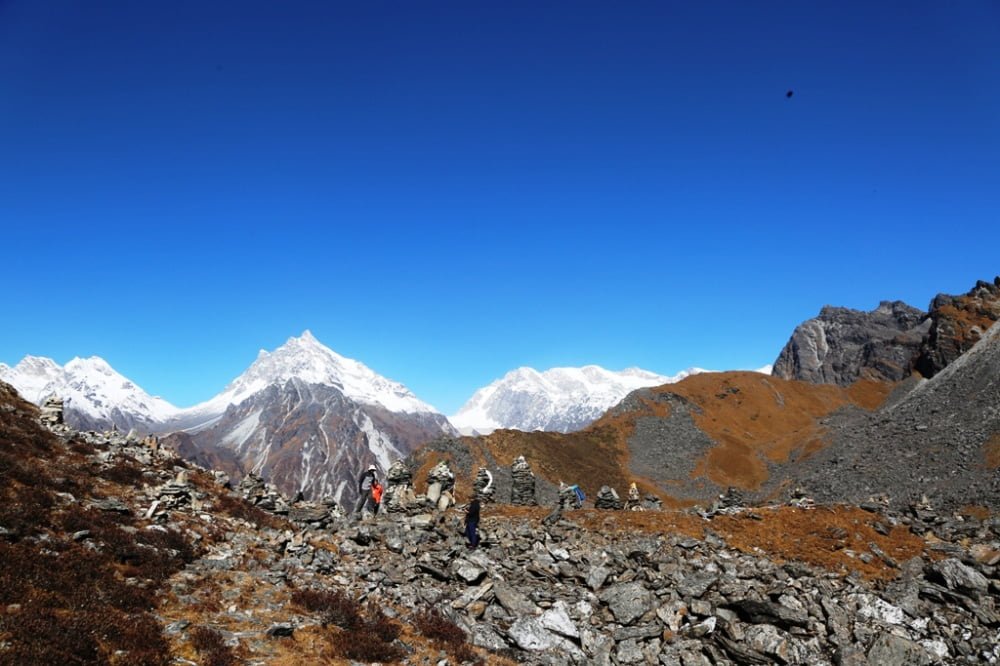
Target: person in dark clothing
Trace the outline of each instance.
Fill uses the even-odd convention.
[[[465,518],[465,535],[467,539],[469,549],[474,549],[478,546],[480,539],[478,532],[478,526],[480,519],[480,503],[478,499],[473,499],[468,508]]]
[[[377,469],[375,465],[370,465],[366,471],[360,476],[358,488],[359,496],[358,502],[354,512],[355,515],[360,515],[367,504],[372,501],[372,486],[375,482]]]

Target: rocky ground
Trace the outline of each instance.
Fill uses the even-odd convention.
[[[35,425],[36,410],[7,392],[0,392],[0,663],[215,664],[465,663],[608,664],[907,664],[1000,663],[1000,520],[983,510],[949,513],[922,504],[898,512],[881,505],[815,506],[806,498],[768,507],[746,507],[735,494],[689,511],[568,511],[550,517],[548,508],[486,504],[483,509],[483,547],[470,552],[461,536],[461,506],[440,512],[418,500],[404,510],[358,522],[347,519],[336,505],[292,501],[252,476],[230,489],[227,478],[178,460],[151,440],[141,442],[120,434],[77,433],[55,425],[56,436]]]
[[[990,327],[979,343],[930,380],[913,380],[876,412],[845,411],[828,420],[831,444],[808,459],[798,462],[793,473],[797,482],[818,499],[858,502],[884,493],[895,506],[905,506],[926,495],[935,505],[956,509],[971,503],[992,508],[1000,506],[1000,459],[994,455],[1000,433],[1000,327]]]

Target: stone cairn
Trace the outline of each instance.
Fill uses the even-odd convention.
[[[346,515],[342,508],[333,497],[325,497],[319,502],[300,500],[293,503],[288,512],[288,519],[302,527],[318,529],[329,528],[345,519]]]
[[[511,504],[515,505],[530,506],[538,505],[535,495],[535,488],[536,482],[535,477],[529,465],[523,455],[517,458],[513,463],[511,469],[512,482],[511,493]]]
[[[595,508],[606,510],[621,510],[623,507],[623,503],[618,494],[614,489],[606,485],[602,486],[595,499]]]
[[[492,502],[494,498],[495,488],[492,475],[485,467],[480,467],[473,483],[474,496],[482,503],[487,503]]]
[[[561,510],[572,510],[580,507],[576,491],[576,486],[560,484],[558,499],[558,505]]]
[[[662,500],[657,496],[649,492],[643,499],[641,505],[644,510],[658,511],[662,510]]]
[[[45,399],[41,407],[40,420],[43,425],[50,427],[64,424],[64,402],[62,398],[52,395]]]
[[[427,501],[440,511],[444,511],[455,503],[453,492],[455,476],[446,461],[442,461],[429,471],[427,478],[428,488],[426,495]]]
[[[633,482],[630,487],[627,499],[624,506],[624,510],[637,511],[641,511],[645,509],[641,506],[640,493],[637,487],[637,484]]]
[[[191,507],[193,500],[194,490],[190,481],[188,471],[183,469],[178,471],[174,479],[160,487],[157,492],[158,497],[149,511],[148,517],[152,517],[157,514],[157,510],[176,510]]]
[[[287,515],[290,508],[286,499],[272,484],[265,483],[263,479],[255,474],[249,473],[240,480],[236,491],[252,504],[260,508],[276,514]]]
[[[386,511],[393,513],[403,512],[414,505],[416,497],[412,485],[412,470],[401,460],[397,460],[389,468],[386,473],[386,485],[382,503]]]

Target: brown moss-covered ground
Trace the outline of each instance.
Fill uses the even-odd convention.
[[[894,385],[862,379],[848,387],[792,381],[752,372],[728,372],[693,375],[680,382],[651,389],[657,395],[674,394],[695,405],[694,424],[718,444],[697,462],[693,478],[704,478],[721,487],[756,489],[768,479],[768,463],[788,463],[794,457],[806,457],[828,444],[820,421],[842,407],[852,406],[871,411],[882,404]],[[457,489],[469,489],[476,469],[491,459],[502,467],[509,467],[516,457],[524,454],[536,475],[553,484],[576,483],[592,498],[604,484],[623,492],[635,481],[643,493],[655,493],[670,507],[679,508],[693,503],[672,495],[653,481],[629,473],[629,440],[640,417],[670,418],[670,407],[665,400],[641,398],[635,410],[620,412],[613,410],[587,428],[570,434],[500,430],[486,436],[460,438],[474,460],[471,470],[458,470]],[[423,450],[414,455],[418,465],[413,478],[418,491],[423,491],[427,472],[442,458],[454,462],[447,454]]]
[[[892,389],[892,384],[861,380],[846,388],[834,385],[821,385],[782,379],[749,372],[697,374],[677,384],[659,389],[685,397],[699,407],[700,412],[694,416],[695,424],[718,444],[699,461],[693,474],[695,478],[704,476],[719,486],[755,489],[768,479],[767,463],[786,463],[793,453],[808,455],[827,445],[820,420],[848,404],[871,411],[881,405]]]
[[[995,470],[1000,468],[1000,433],[992,436],[983,446],[983,454],[987,468]]]

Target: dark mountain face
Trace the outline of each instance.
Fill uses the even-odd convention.
[[[379,407],[353,401],[336,388],[292,379],[280,385],[272,385],[235,406],[230,406],[220,418],[208,428],[192,434],[191,439],[195,449],[205,451],[228,451],[238,462],[241,471],[258,473],[290,496],[300,491],[307,497],[335,497],[347,506],[356,499],[356,477],[372,463],[384,472],[393,461],[407,456],[417,445],[453,431],[443,415],[427,413],[394,413]]]
[[[881,303],[878,308],[869,312],[826,306],[817,318],[806,321],[795,329],[788,343],[775,361],[773,374],[784,379],[796,379],[813,383],[847,385],[862,378],[893,382],[902,380],[910,374],[912,360],[917,353],[930,324],[925,313],[904,303],[898,301]]]
[[[928,314],[900,302],[884,302],[872,312],[825,306],[819,316],[798,326],[775,362],[773,372],[774,376],[811,382],[847,385],[861,378],[895,382],[905,379],[915,370],[925,377],[932,377],[974,345],[991,325],[1000,318],[1000,276],[991,283],[980,281],[969,293],[959,296],[940,294],[931,302]]]

